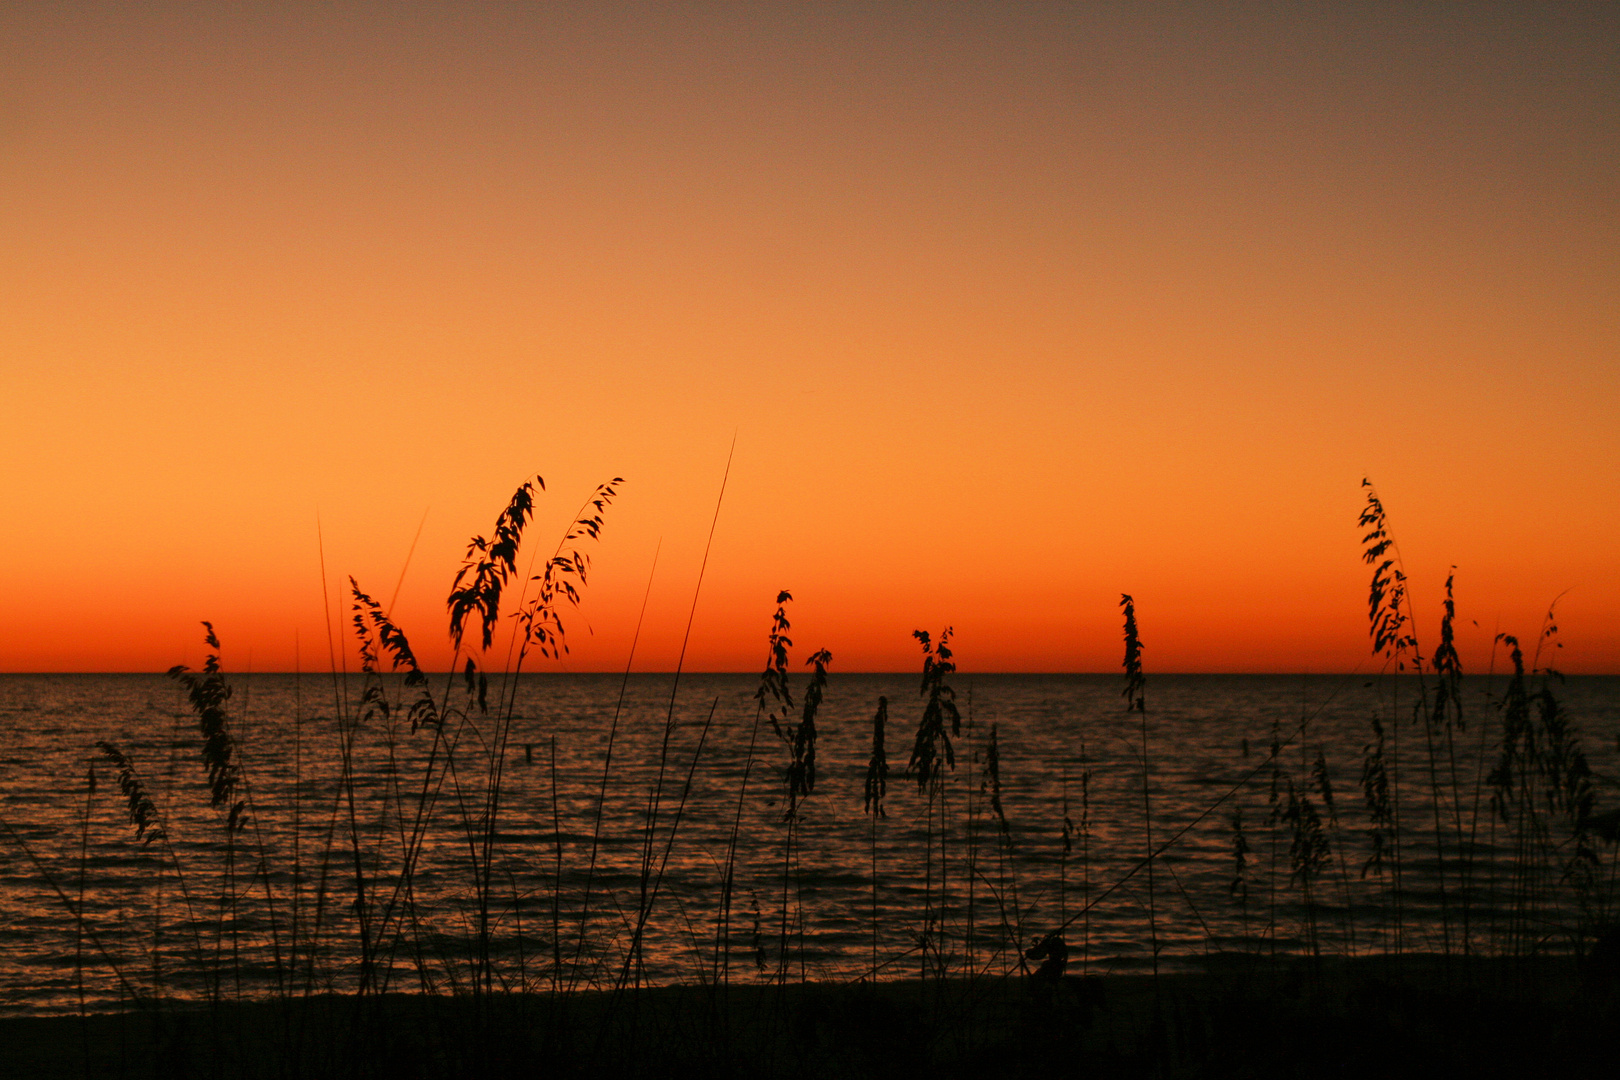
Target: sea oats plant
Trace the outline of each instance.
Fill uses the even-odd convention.
[[[924,661],[920,694],[926,701],[907,768],[925,797],[924,914],[918,943],[924,978],[929,974],[929,950],[933,951],[935,969],[942,977],[945,963],[941,936],[945,914],[947,853],[945,847],[944,769],[955,769],[955,755],[952,738],[961,735],[961,718],[954,691],[947,680],[956,669],[949,643],[954,629],[947,627],[935,642],[926,631],[915,630],[912,635],[922,646]],[[940,907],[936,910],[933,877],[934,826],[936,809],[939,813],[940,879],[938,894]]]
[[[1146,858],[1147,898],[1151,952],[1153,971],[1157,976],[1159,948],[1155,892],[1154,851],[1150,794],[1151,788],[1150,762],[1145,707],[1145,680],[1141,662],[1142,644],[1139,634],[1133,596],[1122,593],[1120,603],[1124,618],[1124,656],[1122,665],[1125,671],[1126,683],[1123,691],[1128,711],[1135,711],[1140,717],[1142,802]]]
[[[716,943],[716,981],[723,984],[729,983],[730,917],[735,885],[738,846],[748,787],[754,763],[754,756],[762,721],[767,718],[773,730],[778,730],[793,706],[787,678],[788,653],[793,641],[788,635],[791,625],[785,606],[793,599],[789,590],[780,590],[776,598],[776,608],[768,635],[766,661],[754,694],[755,710],[738,787],[734,813],[723,866]]]
[[[1594,794],[1589,763],[1554,687],[1561,678],[1558,671],[1537,665],[1527,671],[1520,642],[1505,633],[1499,640],[1509,648],[1513,674],[1499,705],[1502,723],[1496,763],[1488,777],[1495,818],[1512,829],[1514,854],[1510,901],[1509,948],[1517,955],[1546,949],[1555,926],[1579,947],[1593,930],[1594,895],[1599,859],[1591,828]],[[1560,926],[1552,920],[1553,890],[1566,884],[1573,890],[1581,926]],[[1557,626],[1550,608],[1540,641],[1556,643]]]
[[[886,730],[888,714],[888,702],[886,696],[880,696],[872,722],[871,735],[871,748],[863,784],[863,812],[869,820],[869,853],[871,888],[871,969],[875,975],[878,969],[878,902],[877,825],[878,819],[886,816],[884,801],[887,794],[888,765],[886,751]]]
[[[816,778],[816,752],[818,736],[816,720],[825,691],[830,652],[822,648],[805,661],[815,669],[804,695],[798,724],[786,722],[773,711],[770,718],[774,734],[787,750],[788,759],[783,771],[787,805],[781,820],[784,829],[779,981],[785,981],[789,952],[789,885],[798,881],[796,836],[800,821],[800,802],[813,792]],[[802,897],[795,897],[793,922],[799,927],[801,982],[804,976],[803,920]],[[785,671],[777,671],[782,678],[782,693],[786,695]]]
[[[1364,530],[1362,560],[1373,568],[1368,599],[1369,633],[1373,640],[1372,651],[1398,674],[1406,672],[1414,662],[1421,674],[1421,658],[1415,660],[1418,644],[1409,626],[1407,608],[1407,580],[1394,539],[1390,536],[1384,507],[1369,479],[1361,481],[1367,498],[1357,523]],[[1403,874],[1400,786],[1398,680],[1392,692],[1389,756],[1378,758],[1385,786],[1379,811],[1388,821],[1380,821],[1382,841],[1390,851],[1394,947],[1397,954],[1403,949]],[[1380,729],[1375,740],[1382,750],[1382,733]]]
[[[1009,946],[1017,953],[1023,939],[1023,926],[1016,867],[1009,864],[1013,846],[1011,829],[1002,804],[1001,757],[998,724],[992,722],[983,754],[982,774],[979,788],[981,795],[986,797],[994,821],[996,849],[996,879],[992,893],[1001,911],[1002,937],[998,955]]]
[[[1320,953],[1314,885],[1328,863],[1331,852],[1327,834],[1306,789],[1296,787],[1290,778],[1287,783],[1287,798],[1283,816],[1290,829],[1290,881],[1298,884],[1302,892],[1307,946],[1313,957],[1320,959]]]

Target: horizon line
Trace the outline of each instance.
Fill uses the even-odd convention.
[[[1369,679],[1393,676],[1433,675],[1433,672],[1418,672],[1259,670],[1227,671],[1172,671],[1145,672],[1147,678],[1162,677],[1356,677]],[[1026,677],[1088,677],[1125,678],[1121,671],[1002,670],[986,671],[959,671],[955,673],[958,677],[995,676]],[[118,675],[167,677],[169,670],[128,669],[124,670],[80,670],[0,671],[0,677],[71,676],[111,676]],[[758,678],[757,671],[723,670],[670,670],[632,671],[631,676],[676,676],[714,675]],[[282,670],[253,670],[221,671],[228,677],[251,677],[257,675],[331,677],[331,670],[310,669],[302,671]],[[625,676],[623,669],[571,671],[524,671],[517,674],[521,677]],[[1555,674],[1565,678],[1596,677],[1620,677],[1620,670],[1571,673],[1558,668],[1526,670],[1525,675]],[[919,675],[915,668],[885,670],[829,671],[829,677]],[[1509,676],[1510,671],[1462,672],[1463,678]],[[463,678],[463,672],[423,671],[427,677]],[[363,675],[363,671],[352,670],[336,673],[344,675]],[[487,676],[503,675],[507,672],[491,670],[483,673]],[[378,674],[387,677],[404,674],[392,671]]]

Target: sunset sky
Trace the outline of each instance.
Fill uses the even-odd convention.
[[[1148,671],[1368,671],[1367,579],[1356,521],[1371,476],[1404,554],[1423,646],[1434,640],[1444,578],[1454,564],[1464,666],[1484,669],[1496,630],[1533,638],[1555,596],[1567,672],[1620,672],[1620,5],[1379,4],[73,5],[8,2],[0,18],[0,671],[144,671],[201,660],[201,619],[214,621],[232,670],[326,669],[322,560],[333,623],[350,573],[393,610],[429,664],[448,663],[444,600],[470,534],[488,532],[517,484],[538,472],[548,485],[533,532],[542,559],[594,484],[621,475],[564,669],[622,670],[654,563],[637,669],[674,666],[733,437],[736,447],[693,626],[688,668],[758,669],[777,589],[792,589],[796,663],[825,645],[837,671],[914,669],[913,629],[953,626],[963,671],[1118,671],[1121,591],[1136,596]]]

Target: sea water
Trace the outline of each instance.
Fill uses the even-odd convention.
[[[1537,832],[1525,833],[1493,811],[1489,778],[1501,750],[1505,678],[1463,680],[1461,721],[1426,728],[1415,709],[1435,692],[1414,679],[1355,676],[1149,676],[1143,713],[1127,711],[1120,676],[955,674],[949,679],[961,722],[937,787],[907,774],[926,702],[917,676],[831,673],[816,718],[814,785],[793,799],[788,780],[808,676],[791,680],[792,706],[773,728],[752,675],[526,675],[510,686],[492,677],[483,708],[457,677],[432,680],[446,723],[413,731],[403,709],[417,692],[385,679],[390,715],[362,718],[362,677],[232,675],[227,721],[245,814],[238,830],[212,801],[196,715],[177,682],[147,675],[0,675],[0,1014],[42,1014],[126,1006],[134,1000],[359,990],[459,992],[475,985],[538,990],[644,984],[862,978],[1018,971],[1035,939],[1061,932],[1072,972],[1170,970],[1228,951],[1331,954],[1572,948],[1613,879],[1614,848],[1594,835],[1597,891],[1582,899],[1562,876],[1576,850],[1569,828],[1541,792]],[[1620,678],[1575,677],[1551,684],[1591,769],[1596,814],[1620,806]],[[163,834],[139,841],[104,741],[129,758]],[[1379,741],[1396,802],[1382,825],[1369,812],[1363,768]],[[878,700],[886,699],[887,790],[875,815],[866,799]]]

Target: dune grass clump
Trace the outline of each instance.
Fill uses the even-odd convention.
[[[801,982],[806,974],[804,965],[802,885],[798,864],[797,833],[801,823],[800,803],[814,791],[816,778],[817,716],[824,696],[831,653],[822,648],[805,661],[814,670],[802,700],[802,710],[797,724],[786,720],[792,703],[786,680],[786,639],[772,629],[771,662],[767,667],[771,684],[769,690],[781,705],[780,710],[772,708],[769,717],[773,732],[789,754],[782,770],[786,807],[781,817],[783,831],[783,860],[778,981],[785,980],[789,963],[789,920],[798,929]],[[789,885],[801,886],[794,888],[793,913],[790,917]],[[778,614],[785,632],[785,615]],[[761,695],[768,690],[762,678]]]
[[[1502,723],[1496,763],[1488,776],[1493,833],[1497,823],[1509,830],[1514,856],[1508,884],[1507,912],[1509,948],[1516,954],[1542,950],[1547,942],[1548,910],[1559,887],[1572,888],[1577,901],[1581,925],[1564,929],[1581,949],[1608,930],[1606,905],[1595,896],[1600,864],[1592,823],[1595,796],[1590,765],[1554,687],[1561,677],[1556,670],[1540,666],[1540,648],[1528,671],[1519,641],[1509,634],[1499,638],[1509,649],[1513,672],[1499,705]],[[1550,609],[1540,642],[1555,642],[1557,627]]]

